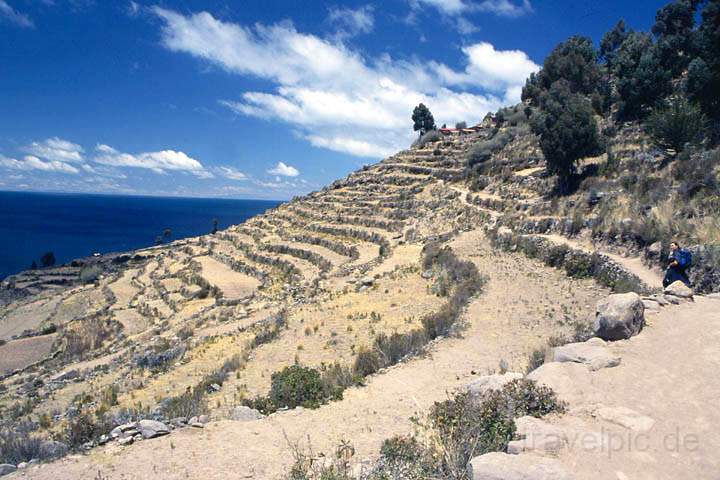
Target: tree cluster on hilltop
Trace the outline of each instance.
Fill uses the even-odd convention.
[[[714,146],[720,139],[720,0],[675,0],[658,10],[651,32],[632,31],[621,19],[603,38],[597,51],[589,37],[574,36],[558,45],[545,60],[542,69],[528,78],[521,99],[532,106],[531,128],[540,138],[540,144],[551,172],[557,174],[559,190],[566,192],[578,159],[602,152],[604,143],[597,124],[597,117],[612,117],[615,122],[642,121],[660,146],[680,152],[687,144],[702,143]]]

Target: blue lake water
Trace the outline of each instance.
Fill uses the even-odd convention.
[[[240,223],[282,203],[277,201],[154,197],[8,192],[0,192],[0,279],[26,269],[45,252],[53,251],[59,264],[97,252],[104,253],[125,251],[153,245],[166,228],[171,230],[173,240],[209,233],[212,229],[213,219],[217,219],[220,228]]]

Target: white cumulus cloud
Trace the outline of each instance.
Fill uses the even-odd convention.
[[[40,142],[33,142],[22,149],[27,153],[50,161],[69,162],[82,162],[84,149],[79,145],[74,143],[57,137],[53,137]]]
[[[73,174],[79,173],[79,170],[73,166],[64,162],[55,160],[45,161],[35,156],[28,155],[21,160],[0,156],[0,167],[18,170],[38,170],[48,172],[53,172]]]
[[[336,39],[325,39],[297,31],[291,23],[246,26],[222,21],[205,12],[187,15],[154,6],[153,11],[163,22],[162,43],[168,49],[189,54],[233,73],[264,79],[274,83],[272,91],[245,91],[233,99],[221,99],[220,103],[238,114],[288,123],[313,145],[363,157],[380,157],[407,146],[412,137],[410,114],[420,101],[429,106],[438,125],[460,121],[477,122],[488,112],[519,100],[519,91],[529,73],[540,69],[523,52],[496,50],[490,43],[479,43],[463,47],[465,65],[461,71],[435,61],[399,60],[386,55],[369,59]],[[463,9],[467,2],[449,0],[447,9]]]
[[[156,152],[148,152],[136,154],[122,153],[110,146],[102,144],[96,146],[96,156],[92,158],[94,162],[104,165],[116,167],[131,167],[148,169],[161,174],[167,171],[182,171],[191,173],[200,178],[212,178],[212,174],[204,169],[203,165],[197,160],[190,157],[182,151],[164,150]]]
[[[248,176],[244,173],[232,167],[221,166],[217,169],[220,174],[226,178],[233,180],[240,181],[247,180]]]
[[[279,162],[276,166],[268,170],[267,169],[267,173],[273,175],[289,177],[297,177],[300,173],[298,169],[292,166],[288,165],[283,162]]]

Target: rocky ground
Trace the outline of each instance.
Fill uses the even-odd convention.
[[[27,421],[50,448],[62,449],[70,424],[83,412],[101,412],[116,419],[105,431],[56,462],[1,466],[14,477],[47,478],[230,478],[279,478],[291,464],[293,445],[312,445],[315,452],[330,453],[341,440],[352,440],[359,465],[373,460],[383,439],[412,430],[410,418],[458,389],[483,387],[496,372],[512,371],[522,376],[540,354],[547,361],[529,376],[554,388],[570,405],[569,414],[541,421],[518,419],[519,437],[507,454],[492,454],[471,462],[472,478],[517,478],[482,476],[494,469],[557,472],[529,478],[680,478],[714,478],[712,445],[719,442],[711,428],[720,418],[704,406],[720,392],[713,379],[719,353],[706,340],[720,334],[720,300],[697,296],[692,302],[680,288],[661,295],[658,274],[634,258],[577,237],[569,239],[556,233],[538,234],[506,226],[517,211],[539,212],[548,201],[538,193],[545,169],[520,140],[502,151],[503,174],[482,191],[472,191],[463,176],[468,150],[489,133],[484,131],[415,147],[355,173],[321,191],[293,201],[225,231],[93,262],[102,272],[90,281],[80,281],[85,263],[17,275],[4,282],[0,318],[0,399],[4,426]],[[434,340],[421,357],[412,357],[366,378],[363,385],[346,389],[342,399],[313,410],[300,408],[264,416],[242,404],[248,399],[268,392],[271,375],[292,363],[324,368],[332,363],[350,367],[363,347],[371,347],[377,335],[410,332],[441,307],[433,274],[421,268],[423,246],[438,242],[472,263],[487,280],[483,293],[473,298],[460,318],[458,335]],[[166,418],[168,402],[202,384],[209,412],[191,418]],[[611,290],[641,292],[629,300],[629,321],[593,324]],[[685,435],[699,435],[698,448],[665,453],[662,441],[677,427]],[[611,442],[647,434],[648,448],[641,452],[619,449]],[[570,341],[579,330],[591,330],[615,343],[595,339],[586,344],[549,348]],[[569,440],[578,436],[597,442],[597,448],[580,448]],[[594,274],[576,270],[591,255]],[[555,261],[560,246],[563,262]]]

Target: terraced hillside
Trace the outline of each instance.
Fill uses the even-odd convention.
[[[327,448],[346,432],[362,454],[376,452],[383,438],[410,430],[409,417],[474,375],[510,368],[523,371],[552,338],[580,336],[592,322],[595,301],[612,290],[651,293],[659,288],[658,275],[614,246],[593,244],[589,225],[563,230],[574,218],[548,193],[550,181],[536,139],[526,127],[489,121],[475,133],[424,142],[312,193],[224,231],[114,257],[17,275],[3,282],[0,321],[0,402],[4,427],[39,440],[41,446],[104,455],[97,447],[115,439],[108,433],[127,422],[152,418],[202,428],[208,419],[233,422],[267,412],[273,420],[256,433],[265,457],[249,446],[246,430],[230,426],[227,434],[246,445],[249,454],[240,456],[260,478],[269,478],[288,464],[287,449],[281,448],[283,430],[296,442],[320,424],[318,444]],[[292,364],[314,368],[330,390],[319,403],[341,399],[295,422],[302,411],[272,413],[280,406],[266,403],[276,374]],[[393,385],[393,365],[405,360],[440,370],[415,374],[416,384]],[[493,151],[480,173],[469,168],[469,161],[492,139],[507,132],[514,138]],[[79,471],[65,462],[62,479],[88,475],[95,465],[110,462],[123,478],[136,478],[112,461],[95,456]],[[168,460],[163,478],[184,478],[188,471]],[[627,135],[628,153],[652,149]],[[440,363],[412,357],[432,352]],[[369,400],[365,388],[387,393]],[[153,460],[149,450],[142,459],[148,469]],[[603,161],[598,158],[585,160],[586,166]],[[90,266],[99,274],[87,279]],[[465,281],[470,291],[457,292]],[[397,395],[398,405],[387,397]]]
[[[448,185],[450,180],[462,177],[466,150],[472,139],[464,138],[403,152],[379,164],[362,170],[324,190],[285,204],[276,209],[214,235],[191,238],[121,256],[20,274],[4,281],[0,319],[0,368],[4,413],[15,418],[50,418],[48,433],[58,435],[72,411],[103,408],[128,417],[163,407],[163,400],[181,395],[239,357],[241,365],[234,365],[232,375],[211,382],[220,390],[212,393],[212,409],[226,409],[269,388],[270,374],[294,362],[315,366],[334,363],[350,365],[360,348],[371,346],[376,336],[415,329],[423,317],[437,310],[441,302],[431,288],[433,280],[419,269],[423,245],[431,239],[446,239],[461,229],[478,225],[482,214],[457,199],[461,195]],[[81,272],[92,266],[101,272],[88,282],[81,282]],[[101,405],[101,396],[111,395],[112,403]],[[258,346],[263,335],[274,337]]]

